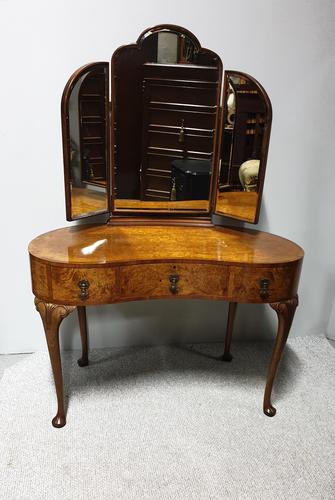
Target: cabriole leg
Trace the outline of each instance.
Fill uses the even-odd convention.
[[[276,410],[271,403],[271,395],[274,381],[283,350],[285,346],[292,323],[297,305],[298,305],[298,295],[292,299],[286,301],[268,304],[276,311],[278,318],[278,327],[277,334],[268,373],[264,396],[263,409],[265,414],[271,417],[276,414]]]
[[[35,298],[35,305],[37,310],[40,314],[44,327],[53,373],[56,391],[58,406],[57,413],[52,421],[52,425],[58,428],[63,427],[66,423],[64,404],[63,383],[61,361],[59,343],[59,326],[63,319],[75,309],[75,306],[55,305],[57,304],[47,303]]]
[[[77,308],[79,323],[81,339],[82,347],[82,354],[81,358],[77,361],[79,366],[82,367],[86,366],[89,364],[88,355],[88,332],[87,328],[86,307],[84,306],[78,306]]]
[[[237,304],[236,302],[230,302],[229,305],[227,324],[225,340],[224,353],[221,359],[224,361],[230,362],[233,358],[233,357],[230,352],[232,337],[234,321],[236,312]]]

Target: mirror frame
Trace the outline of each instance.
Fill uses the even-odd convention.
[[[162,24],[147,29],[142,32],[135,43],[121,46],[115,50],[111,61],[110,76],[109,74],[109,62],[99,62],[87,64],[75,71],[68,81],[63,91],[61,107],[65,194],[67,220],[85,219],[100,214],[109,215],[109,222],[113,224],[136,223],[145,223],[195,225],[213,225],[211,217],[215,215],[222,218],[235,219],[254,224],[258,223],[263,190],[272,120],[272,109],[270,100],[263,86],[251,75],[238,71],[228,70],[223,74],[223,66],[220,56],[211,50],[201,47],[200,43],[196,36],[187,29],[172,24]],[[208,203],[208,210],[186,212],[182,210],[150,210],[115,209],[115,128],[114,123],[117,98],[115,91],[115,63],[121,51],[125,49],[139,50],[143,41],[150,35],[159,32],[170,32],[186,36],[194,43],[196,50],[203,54],[209,54],[216,58],[218,71],[217,106],[213,139],[212,170]],[[254,220],[247,220],[243,218],[217,211],[217,193],[220,173],[219,171],[221,155],[222,134],[227,112],[225,101],[227,91],[228,79],[230,75],[236,75],[251,80],[259,91],[264,101],[266,109],[266,122],[264,126],[264,131],[259,179],[258,197]],[[107,209],[73,217],[71,211],[70,156],[69,99],[74,86],[83,75],[89,71],[104,67],[106,97],[105,101],[106,137],[106,173]],[[111,82],[111,96],[109,86],[109,78]]]
[[[97,62],[84,65],[74,72],[69,79],[63,91],[61,103],[62,137],[63,151],[64,173],[66,212],[66,219],[69,221],[77,220],[103,214],[110,214],[111,210],[111,204],[110,153],[109,98],[109,73],[108,62]],[[73,90],[76,84],[85,73],[100,68],[105,69],[105,88],[107,91],[105,106],[106,149],[106,186],[107,206],[106,210],[99,210],[93,213],[84,214],[77,217],[72,216],[71,174],[71,159],[69,113],[69,101]]]
[[[162,218],[169,216],[169,218],[186,218],[191,221],[195,222],[200,220],[202,225],[204,219],[210,220],[211,216],[211,201],[215,187],[214,179],[216,178],[220,154],[219,143],[221,142],[219,134],[223,75],[223,65],[220,56],[212,50],[202,47],[196,36],[188,30],[180,26],[169,24],[163,24],[145,29],[139,36],[136,43],[123,45],[116,49],[112,56],[111,63],[111,99],[112,103],[111,108],[112,111],[111,116],[111,143],[113,150],[111,153],[111,183],[113,187],[111,193],[112,197],[111,204],[111,217],[114,218],[120,216],[130,216],[136,218],[158,216]],[[194,44],[199,54],[211,54],[217,61],[218,81],[216,103],[217,108],[215,120],[215,127],[213,137],[212,169],[208,202],[208,209],[200,211],[195,210],[186,212],[181,209],[169,210],[145,210],[117,209],[115,206],[115,155],[114,151],[116,147],[115,142],[115,111],[117,108],[117,95],[115,83],[115,67],[120,53],[125,50],[141,50],[142,43],[148,36],[161,32],[168,32],[187,36]]]
[[[244,78],[249,79],[257,88],[263,100],[265,107],[265,120],[260,159],[258,183],[258,197],[255,212],[254,220],[247,220],[244,218],[217,211],[216,207],[218,187],[220,175],[220,169],[218,166],[216,173],[216,177],[214,180],[215,186],[214,195],[211,201],[212,213],[218,216],[222,216],[239,220],[254,224],[258,224],[263,191],[269,146],[272,121],[272,107],[270,99],[267,93],[263,87],[255,78],[248,74],[240,71],[230,70],[226,70],[224,76],[224,82],[222,98],[222,108],[220,126],[219,162],[220,161],[222,137],[228,109],[226,105],[226,99],[229,82],[229,76],[235,75]]]

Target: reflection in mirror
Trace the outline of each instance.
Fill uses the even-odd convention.
[[[216,205],[216,212],[242,219],[255,223],[258,216],[259,200],[262,191],[271,122],[271,107],[270,102],[264,90],[256,80],[243,73],[227,71],[225,77],[225,88],[220,167]]]
[[[210,183],[213,166],[214,146],[214,132],[218,115],[221,79],[221,62],[216,54],[201,48],[196,38],[184,31],[179,32],[166,27],[146,31],[136,44],[118,48],[112,59],[114,131],[115,137],[115,147],[113,160],[114,192],[114,210],[121,210],[201,212],[208,212]],[[130,138],[132,147],[128,147]]]
[[[84,73],[76,82],[67,101],[69,148],[69,174],[71,206],[70,219],[75,219],[98,213],[106,212],[108,208],[107,187],[107,147],[106,136],[105,103],[106,87],[105,89],[106,76],[104,66]]]

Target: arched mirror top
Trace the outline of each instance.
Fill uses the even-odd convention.
[[[242,93],[244,91],[248,92],[252,95],[259,96],[261,104],[264,108],[264,112],[266,116],[267,121],[271,122],[272,118],[272,107],[270,99],[267,93],[264,88],[254,77],[247,73],[239,71],[233,70],[226,70],[225,75],[228,80],[228,83],[233,87],[234,91]]]
[[[140,51],[142,63],[168,65],[178,64],[179,65],[185,65],[208,66],[222,71],[222,62],[218,54],[209,49],[202,47],[197,37],[190,31],[182,27],[176,25],[164,24],[149,28],[142,32],[135,43],[120,46],[113,54],[112,61],[117,59],[125,51],[129,53]]]
[[[153,35],[157,35],[159,33],[169,33],[177,35],[178,37],[182,37],[187,38],[193,45],[196,51],[198,51],[201,49],[201,45],[199,41],[195,35],[190,31],[185,28],[176,25],[168,24],[161,24],[163,25],[158,25],[147,29],[142,32],[139,36],[137,40],[137,45],[142,45],[145,40],[149,37]]]

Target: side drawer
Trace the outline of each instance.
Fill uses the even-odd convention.
[[[229,286],[229,300],[239,302],[249,302],[260,303],[265,302],[269,303],[287,299],[293,297],[297,292],[298,283],[301,269],[301,261],[296,263],[283,266],[273,267],[256,267],[250,268],[243,266],[233,266]]]
[[[199,264],[142,264],[140,265],[124,266],[120,268],[120,296],[123,298],[140,298],[181,296],[186,297],[214,297],[223,298],[227,295],[228,272],[227,267],[223,265]]]
[[[66,268],[51,266],[51,280],[53,300],[57,303],[75,304],[80,305],[105,303],[112,302],[117,295],[116,288],[116,272],[114,268]]]

